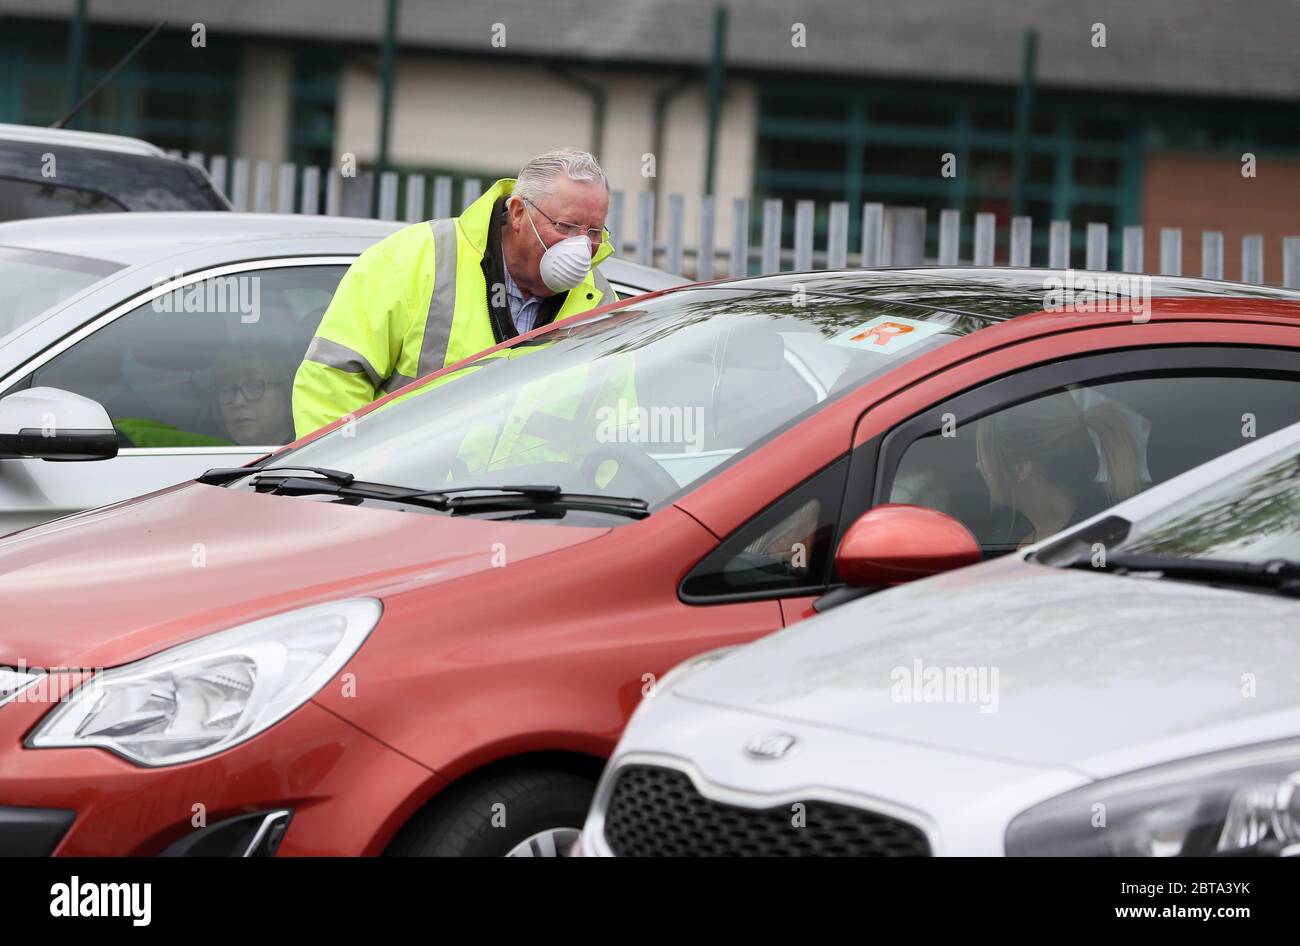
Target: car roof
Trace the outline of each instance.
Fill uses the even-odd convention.
[[[131,212],[37,218],[0,224],[0,246],[13,246],[105,260],[129,266],[154,262],[169,250],[233,244],[259,240],[338,236],[383,238],[406,224],[362,218],[266,213],[239,213],[220,211],[196,211],[192,212]]]
[[[116,135],[37,126],[0,123],[0,140],[31,142],[76,147],[167,158],[166,152],[151,143],[140,139]]]
[[[610,256],[600,266],[600,272],[613,282],[646,291],[655,291],[686,286],[690,284],[690,280],[680,276],[617,256]]]
[[[1067,269],[995,267],[911,267],[828,270],[753,277],[709,283],[709,287],[794,292],[800,286],[805,293],[859,299],[869,298],[946,310],[995,322],[1019,316],[1045,310],[1050,290],[1068,286],[1082,293],[1081,282],[1093,281],[1094,288],[1110,286],[1118,299],[1148,293],[1151,298],[1252,298],[1300,302],[1300,291],[1220,280]]]
[[[102,260],[125,266],[149,265],[180,250],[242,245],[253,241],[348,237],[377,241],[406,226],[406,222],[354,217],[268,213],[241,213],[218,211],[142,212],[47,217],[0,223],[0,246],[12,246]],[[601,271],[614,282],[643,292],[686,285],[687,279],[621,258],[610,258]]]

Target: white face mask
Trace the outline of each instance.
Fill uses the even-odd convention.
[[[547,248],[529,212],[526,208],[526,214],[537,238],[545,250],[539,264],[540,275],[547,288],[556,293],[567,291],[579,285],[590,271],[592,256],[590,239],[583,235],[563,239]]]

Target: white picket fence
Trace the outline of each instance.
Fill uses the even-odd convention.
[[[644,264],[705,280],[719,276],[857,266],[994,265],[997,248],[996,215],[982,212],[974,216],[972,258],[959,259],[962,223],[960,210],[940,211],[937,258],[925,258],[926,209],[867,202],[861,206],[860,246],[848,247],[850,206],[846,201],[828,204],[826,247],[814,247],[816,203],[805,199],[795,202],[793,245],[783,246],[783,201],[776,199],[763,200],[760,246],[750,245],[751,200],[733,199],[729,247],[715,247],[716,205],[713,197],[700,198],[695,246],[686,246],[684,195],[667,194],[662,242],[656,242],[656,195],[651,191],[637,192],[633,238],[625,230],[626,194],[612,191],[607,223],[616,251]],[[368,172],[349,178],[314,167],[234,159],[191,152],[187,159],[204,168],[238,211],[341,215],[412,221],[450,216],[482,194],[483,181],[465,179],[457,205],[451,177],[435,176],[429,202],[426,175],[406,174],[406,200],[399,219],[400,174],[392,172],[381,174],[377,208],[372,206],[373,179]],[[1184,231],[1178,228],[1160,229],[1158,262],[1144,260],[1145,233],[1141,226],[1123,227],[1119,271],[1223,279],[1226,247],[1222,231],[1201,232],[1201,273],[1182,273]],[[1047,266],[1062,269],[1081,263],[1086,270],[1111,270],[1110,232],[1107,223],[1086,224],[1083,260],[1075,259],[1071,221],[1049,222]],[[1239,247],[1243,283],[1278,283],[1277,273],[1265,273],[1265,241],[1263,235],[1245,235]],[[1011,266],[1032,267],[1033,221],[1021,215],[1011,220],[1006,258]],[[1300,236],[1283,237],[1282,286],[1300,290]],[[324,201],[321,207],[322,174],[325,180]]]

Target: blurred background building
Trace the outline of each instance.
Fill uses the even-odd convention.
[[[726,0],[724,17],[713,3],[688,0],[403,0],[397,6],[386,168],[485,179],[513,175],[528,156],[567,143],[597,152],[618,189],[717,195],[719,242],[725,242],[732,197],[816,199],[820,231],[831,199],[927,207],[933,232],[940,208],[996,213],[1001,228],[1016,211],[1031,214],[1043,239],[1048,219],[1072,220],[1078,241],[1087,222],[1106,222],[1115,241],[1124,225],[1145,225],[1150,259],[1159,227],[1221,230],[1230,244],[1246,233],[1264,234],[1269,271],[1280,270],[1281,236],[1296,233],[1300,208],[1300,5],[1294,0],[907,0]],[[53,123],[164,15],[169,24],[86,108],[71,127],[143,137],[165,148],[334,167],[345,152],[371,167],[382,159],[384,43],[390,0],[0,0],[0,122]],[[1200,246],[1188,240],[1183,271],[1198,272]],[[849,245],[856,245],[859,214],[850,214]],[[1241,174],[1246,154],[1255,156],[1255,177]],[[955,156],[955,175],[941,174],[946,153]],[[693,203],[687,200],[687,232],[694,232]],[[201,23],[205,46],[193,45]]]

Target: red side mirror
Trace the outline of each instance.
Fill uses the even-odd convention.
[[[836,554],[836,567],[839,577],[851,586],[891,584],[916,580],[980,561],[979,545],[966,527],[949,515],[926,507],[902,504],[883,504],[869,510],[851,525],[841,541]]]

